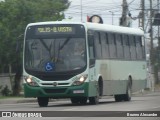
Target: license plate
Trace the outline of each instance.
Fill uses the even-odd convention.
[[[73,93],[77,94],[78,93],[84,93],[84,90],[74,90]]]

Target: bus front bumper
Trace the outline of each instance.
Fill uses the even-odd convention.
[[[83,84],[79,86],[74,86],[62,87],[56,86],[58,87],[34,87],[27,84],[24,84],[24,96],[27,97],[42,97],[57,98],[64,98],[79,97],[87,97],[88,95],[88,88],[89,84],[87,83],[83,83]]]

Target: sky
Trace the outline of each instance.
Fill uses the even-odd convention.
[[[98,15],[102,17],[104,24],[110,24],[119,25],[119,18],[121,17],[122,11],[122,4],[123,0],[68,0],[72,3],[71,4],[68,10],[65,11],[65,17],[67,18],[71,17],[73,21],[79,21],[86,22],[87,20],[87,15],[90,16],[94,15]],[[140,1],[142,0],[127,0],[127,2],[129,6],[129,10],[132,15],[132,17],[137,17],[139,14],[141,6]],[[138,27],[138,19],[132,21],[132,27]],[[145,4],[146,8],[149,8],[149,0],[145,0]],[[156,0],[151,0],[153,1],[153,3],[158,1]],[[147,10],[146,13],[147,15]],[[112,19],[113,17],[113,21]]]

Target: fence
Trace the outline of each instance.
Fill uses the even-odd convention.
[[[8,88],[11,92],[12,91],[12,87],[13,81],[15,74],[10,74],[12,75],[6,74],[0,74],[0,85],[3,89],[5,86],[8,86]]]

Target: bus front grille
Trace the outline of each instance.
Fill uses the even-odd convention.
[[[43,90],[47,93],[64,93],[66,90],[66,88],[61,88],[59,89],[45,89]]]
[[[49,85],[47,86],[53,86],[53,83],[41,83],[43,85],[47,85],[45,86]],[[58,83],[58,85],[69,85],[69,83]]]

